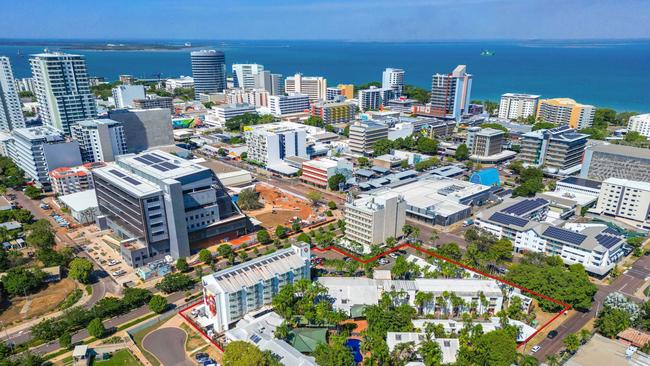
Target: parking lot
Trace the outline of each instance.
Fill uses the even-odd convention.
[[[86,245],[81,246],[95,262],[119,284],[123,284],[129,282],[138,283],[139,279],[134,270],[123,262],[119,250],[119,241],[105,232],[101,232],[91,233],[85,232]]]

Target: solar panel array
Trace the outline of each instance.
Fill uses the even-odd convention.
[[[535,199],[528,199],[517,203],[502,210],[502,212],[517,215],[523,215],[529,212],[539,208],[549,203],[545,199],[539,198]]]
[[[595,237],[599,244],[608,249],[619,243],[621,239],[620,237],[608,235],[602,233],[600,234],[599,234]]]
[[[555,227],[551,226],[546,229],[543,234],[545,236],[561,241],[576,245],[580,245],[588,236],[568,230]]]
[[[148,154],[143,154],[139,156],[134,157],[134,161],[135,160],[147,166],[154,168],[159,171],[164,172],[178,168],[179,166],[168,161],[163,157],[157,154],[153,153],[146,153]]]
[[[500,212],[496,212],[488,219],[505,225],[513,225],[519,227],[524,227],[529,221],[525,219],[518,217],[506,214]]]
[[[120,171],[115,169],[110,169],[109,172],[127,182],[135,186],[139,185],[142,183],[126,175]]]

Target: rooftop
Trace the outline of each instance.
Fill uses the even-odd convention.
[[[570,176],[563,179],[557,182],[558,183],[563,184],[567,184],[580,186],[593,189],[600,189],[602,184],[602,183],[598,181]]]
[[[121,168],[114,164],[93,170],[93,174],[96,174],[122,189],[138,197],[143,197],[156,194],[161,194],[162,192],[159,187],[158,187],[138,176]]]
[[[650,191],[650,182],[637,181],[625,179],[611,177],[611,178],[606,179],[603,183],[623,186],[640,190],[646,191]]]
[[[156,179],[163,180],[170,178],[173,179],[208,170],[208,168],[190,161],[160,150],[155,150],[151,151],[147,151],[137,154],[129,154],[120,156],[116,158],[118,165],[132,167]]]
[[[622,155],[634,158],[650,159],[650,149],[645,148],[641,148],[623,145],[613,144],[601,144],[593,146],[587,148],[594,152],[599,152],[617,155]]]
[[[92,189],[66,195],[59,197],[60,202],[61,201],[73,211],[80,212],[90,208],[98,207],[98,204],[95,191],[96,190]]]

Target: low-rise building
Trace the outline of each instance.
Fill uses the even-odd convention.
[[[357,108],[355,104],[348,102],[317,102],[312,105],[311,110],[311,115],[316,116],[321,118],[325,124],[349,123],[354,120]]]
[[[269,96],[269,108],[272,115],[279,117],[286,115],[308,111],[310,110],[309,106],[310,100],[308,94],[299,94],[295,93],[294,94]]]
[[[230,89],[226,91],[225,98],[226,98],[225,102],[228,104],[248,104],[253,106],[257,108],[269,106],[269,98],[272,94],[270,92],[263,89]]]
[[[102,167],[105,165],[102,161],[97,163],[87,163],[81,166],[71,167],[63,167],[57,168],[49,172],[50,179],[52,188],[55,194],[60,195],[66,195],[87,190],[94,189],[94,184],[91,172],[92,169]]]
[[[452,364],[456,363],[458,350],[460,349],[460,342],[458,338],[436,338],[432,335],[427,335],[427,333],[423,331],[424,332],[387,332],[386,341],[389,352],[393,352],[398,345],[405,343],[412,343],[415,349],[418,350],[420,343],[427,339],[428,336],[433,337],[432,341],[438,344],[439,349],[441,353],[441,364]],[[420,366],[426,364],[415,361],[408,364],[410,366]],[[416,359],[422,359],[422,355],[416,354]]]
[[[229,104],[225,105],[213,106],[209,114],[215,117],[211,119],[206,118],[206,124],[209,121],[215,120],[221,123],[221,127],[227,121],[235,117],[243,115],[247,113],[252,114],[257,114],[256,110],[254,106],[249,104]]]
[[[323,188],[327,188],[329,179],[336,174],[340,173],[346,176],[351,176],[353,167],[352,163],[343,158],[319,158],[308,161],[302,163],[302,174],[300,178],[303,182]]]
[[[194,88],[194,78],[190,76],[181,76],[178,78],[170,78],[165,81],[165,87],[166,91],[172,93],[176,89],[180,88],[185,89]]]
[[[271,304],[272,300],[284,286],[305,278],[310,279],[310,250],[308,244],[301,243],[248,261],[206,276],[202,277],[203,292],[203,304],[206,308],[206,314],[215,331],[220,332],[229,329],[232,324],[243,318],[246,314]]]
[[[71,216],[80,224],[89,224],[94,223],[99,213],[97,198],[94,189],[88,189],[90,190],[81,191],[61,196],[58,198],[64,207],[68,209]]]
[[[376,194],[364,195],[360,198],[354,200],[345,204],[345,220],[346,224],[345,237],[355,243],[362,245],[364,253],[370,252],[370,246],[384,243],[387,238],[391,237],[396,238],[401,235],[401,231],[405,223],[406,213],[406,203],[403,197],[393,192],[385,192]]]

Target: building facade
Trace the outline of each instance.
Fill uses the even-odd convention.
[[[353,166],[352,163],[342,158],[316,158],[302,163],[302,174],[300,178],[303,182],[323,188],[327,188],[329,179],[336,174],[339,173],[346,175],[351,175]]]
[[[536,114],[539,101],[539,95],[512,93],[506,93],[501,96],[498,117],[504,119],[509,119],[514,120],[526,118]]]
[[[108,119],[91,120],[81,121],[72,126],[72,135],[75,140],[79,142],[82,158],[84,162],[109,162],[115,160],[115,156],[127,154],[127,146],[126,139],[122,123]]]
[[[643,114],[632,116],[629,119],[627,127],[628,132],[637,132],[641,135],[647,138],[650,138],[650,113],[646,113],[648,114]]]
[[[223,52],[215,50],[201,50],[192,52],[191,53],[192,74],[194,81],[195,96],[201,93],[210,93],[221,92],[227,88],[226,77],[226,68],[225,55]]]
[[[470,127],[468,130],[466,144],[471,155],[476,155],[481,157],[485,157],[495,155],[501,153],[504,140],[505,132],[500,130],[490,128]]]
[[[606,144],[587,147],[585,152],[580,177],[599,181],[603,181],[611,177],[616,178],[647,182],[650,181],[650,151],[649,149],[613,144],[611,145]]]
[[[293,76],[287,77],[285,81],[285,93],[289,94],[294,93],[299,93],[309,95],[309,101],[313,103],[319,100],[326,100],[327,79],[317,76],[301,76],[303,75],[298,73]]]
[[[136,99],[145,99],[145,89],[143,85],[119,85],[115,88],[113,88],[112,93],[115,103],[116,108],[120,109],[133,107],[133,101]]]
[[[345,204],[345,211],[344,215],[346,224],[345,238],[355,243],[362,245],[364,253],[369,253],[371,245],[378,245],[384,243],[387,238],[391,237],[396,238],[400,236],[406,219],[406,203],[403,197],[393,192],[374,195],[366,195]]]
[[[584,129],[592,126],[596,108],[592,105],[579,104],[575,100],[567,98],[556,98],[552,99],[544,99],[539,101],[536,117],[541,120],[559,125],[567,125],[572,128],[577,129]]]
[[[388,127],[383,124],[370,121],[365,122],[357,122],[351,125],[349,131],[349,148],[352,153],[367,154],[372,153],[374,143],[380,140],[388,138]]]
[[[127,109],[109,111],[108,118],[121,123],[126,143],[126,148],[128,153],[137,153],[151,148],[170,145],[174,144],[170,113],[168,108],[157,108],[155,109]]]
[[[279,117],[284,115],[309,111],[310,107],[310,97],[306,94],[301,94],[293,93],[295,94],[272,96],[269,97],[269,108],[272,115]]]
[[[398,97],[402,95],[404,86],[405,84],[404,79],[405,72],[403,69],[391,68],[386,68],[382,74],[382,89],[389,89],[393,90],[393,96]]]
[[[638,226],[646,230],[650,229],[650,182],[646,181],[633,181],[625,179],[615,178],[608,178],[602,182],[602,184],[596,210],[602,214],[626,220],[633,223],[634,226]]]
[[[316,116],[321,118],[325,124],[349,123],[355,119],[357,105],[347,102],[338,102],[340,103],[332,102],[318,102],[311,105],[311,115]]]
[[[255,82],[255,76],[264,70],[264,66],[259,64],[232,64],[233,84],[235,88],[239,88],[250,89],[256,87]]]
[[[379,88],[372,86],[368,89],[358,90],[358,102],[360,111],[378,110],[385,106],[389,100],[393,99],[394,95],[393,89],[383,88]]]
[[[8,132],[15,128],[25,128],[25,121],[21,106],[21,103],[16,88],[16,81],[14,80],[13,73],[9,59],[9,58],[0,55],[0,131]]]
[[[152,109],[165,108],[169,110],[171,114],[175,114],[173,103],[173,98],[171,97],[148,96],[142,99],[135,99],[132,101],[133,105],[133,109]]]
[[[226,104],[248,104],[257,108],[262,107],[269,107],[269,97],[271,96],[270,92],[263,89],[231,89],[226,92]]]
[[[97,114],[97,110],[94,97],[90,89],[86,64],[84,56],[55,52],[57,53],[44,53],[32,55],[30,59],[36,98],[38,102],[39,115],[45,125],[49,125],[61,131],[66,135],[70,135],[70,127],[78,121],[95,118]]]
[[[254,88],[264,90],[271,95],[280,95],[284,94],[284,85],[283,79],[281,74],[272,73],[268,70],[263,70],[253,75],[254,81]]]
[[[582,162],[588,136],[589,135],[578,133],[567,125],[547,130],[539,130],[523,134],[521,141],[521,149],[518,157],[526,164],[560,172],[563,171],[572,171],[580,166]]]
[[[447,118],[459,121],[463,114],[468,113],[471,98],[472,74],[467,74],[465,65],[459,65],[449,74],[436,74],[432,76],[431,97],[429,107],[430,107],[429,114],[435,117]]]
[[[247,113],[252,114],[257,114],[255,106],[248,104],[242,103],[240,104],[232,104],[222,105],[216,106],[212,108],[213,114],[217,121],[225,122],[235,117],[243,115]]]
[[[94,189],[94,183],[91,172],[92,169],[105,166],[105,164],[100,162],[101,163],[87,163],[83,165],[74,167],[63,167],[57,168],[49,172],[50,180],[53,192],[58,195],[66,195],[78,192]]]
[[[167,92],[173,93],[175,89],[185,89],[194,88],[194,79],[189,76],[182,76],[178,78],[170,78],[165,81],[165,88]]]
[[[248,159],[265,166],[283,163],[285,158],[295,156],[307,159],[308,157],[306,146],[306,132],[305,125],[291,122],[277,122],[262,125],[250,126],[245,127],[244,133],[248,150]]]

